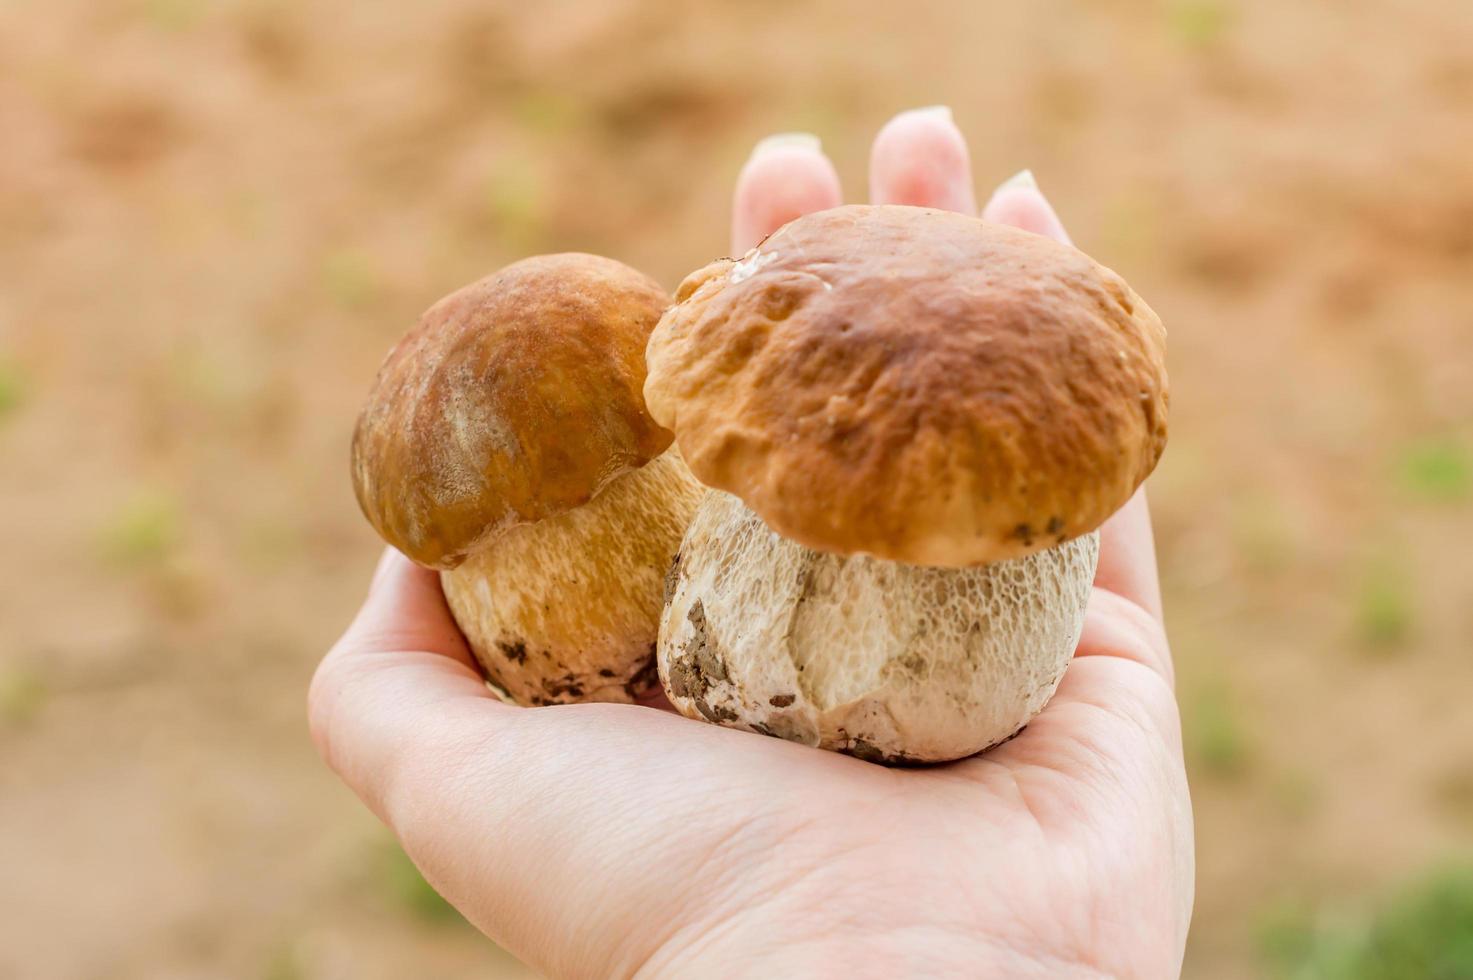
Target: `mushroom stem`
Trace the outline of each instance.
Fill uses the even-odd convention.
[[[888,763],[944,761],[973,754],[1016,734],[1051,698],[1078,642],[1098,552],[1097,531],[1019,559],[956,568],[910,565],[859,555],[821,553],[779,536],[735,496],[714,490],[698,508],[680,549],[661,626],[658,659],[661,680],[676,709],[689,716]]]
[[[490,681],[519,704],[534,705],[586,701],[629,702],[656,683],[652,666],[665,573],[705,488],[694,479],[673,447],[644,465],[615,478],[588,503],[535,523],[511,527],[454,569],[441,572],[442,587],[451,611]]]

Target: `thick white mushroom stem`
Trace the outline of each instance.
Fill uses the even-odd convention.
[[[549,519],[510,528],[453,570],[441,572],[442,587],[452,612],[492,685],[517,704],[534,705],[587,701],[629,702],[656,684],[653,663],[662,593],[662,579],[705,488],[694,479],[674,448],[642,466],[611,481],[590,502]]]
[[[735,496],[713,490],[698,508],[669,577],[658,652],[659,676],[672,702],[685,715],[886,763],[936,762],[966,757],[1012,737],[1042,709],[1057,688],[1079,638],[1098,553],[1097,531],[1020,559],[962,568],[929,567],[817,552],[777,535]]]

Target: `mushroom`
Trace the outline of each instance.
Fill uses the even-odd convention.
[[[968,756],[1015,735],[1053,696],[1078,640],[1098,553],[1098,528],[1150,474],[1164,449],[1168,397],[1161,321],[1122,279],[1075,249],[1027,232],[948,212],[897,206],[849,206],[809,215],[787,224],[738,261],[720,260],[689,276],[650,338],[645,396],[653,417],[671,430],[695,477],[716,490],[699,506],[667,581],[657,660],[665,691],[682,714],[888,763],[935,762]]]
[[[415,562],[439,570],[447,603],[491,684],[517,704],[548,704],[580,700],[631,701],[655,684],[653,657],[662,599],[662,579],[703,491],[671,445],[672,435],[649,417],[642,396],[645,344],[669,297],[654,281],[619,262],[587,254],[558,254],[519,261],[438,301],[387,355],[358,420],[352,443],[352,475],[359,505],[380,536]]]

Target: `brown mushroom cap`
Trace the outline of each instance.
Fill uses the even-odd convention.
[[[776,232],[741,260],[716,262],[689,277],[650,338],[645,393],[652,416],[672,430],[693,473],[706,484],[737,495],[776,532],[815,549],[927,565],[962,566],[1024,556],[1093,530],[1125,502],[1156,465],[1165,445],[1168,396],[1164,359],[1165,332],[1158,318],[1121,278],[1077,250],[1040,236],[950,212],[898,206],[846,206],[799,218]]]
[[[656,457],[670,445],[672,435],[652,421],[642,399],[645,342],[670,298],[653,280],[613,259],[570,253],[526,258],[448,296],[431,307],[386,357],[359,418],[352,442],[352,471],[356,495],[366,517],[387,541],[420,564],[450,569],[503,529],[560,514],[587,501],[615,477]]]

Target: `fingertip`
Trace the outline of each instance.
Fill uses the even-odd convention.
[[[896,204],[938,208],[972,214],[977,211],[967,142],[946,106],[901,111],[881,129],[872,146],[870,164],[870,198],[875,204]]]
[[[405,574],[405,566],[416,568],[404,555],[392,546],[387,546],[381,553],[370,581],[369,590],[370,594],[385,587],[386,583]]]
[[[733,199],[732,253],[739,256],[786,223],[802,215],[838,206],[843,201],[839,179],[833,164],[823,152],[818,137],[804,133],[786,133],[768,137],[757,144],[738,177]]]
[[[1073,243],[1054,209],[1039,187],[1031,171],[1023,170],[1002,183],[995,191],[983,209],[981,216],[985,219],[1049,237],[1067,244]]]
[[[1096,587],[1115,594],[1140,607],[1159,622],[1162,618],[1162,603],[1152,527],[1145,489],[1141,488],[1100,527],[1100,553],[1094,581]]]
[[[370,595],[376,591],[407,588],[423,590],[429,587],[438,592],[439,571],[416,564],[393,546],[387,546],[381,555],[370,584]]]

